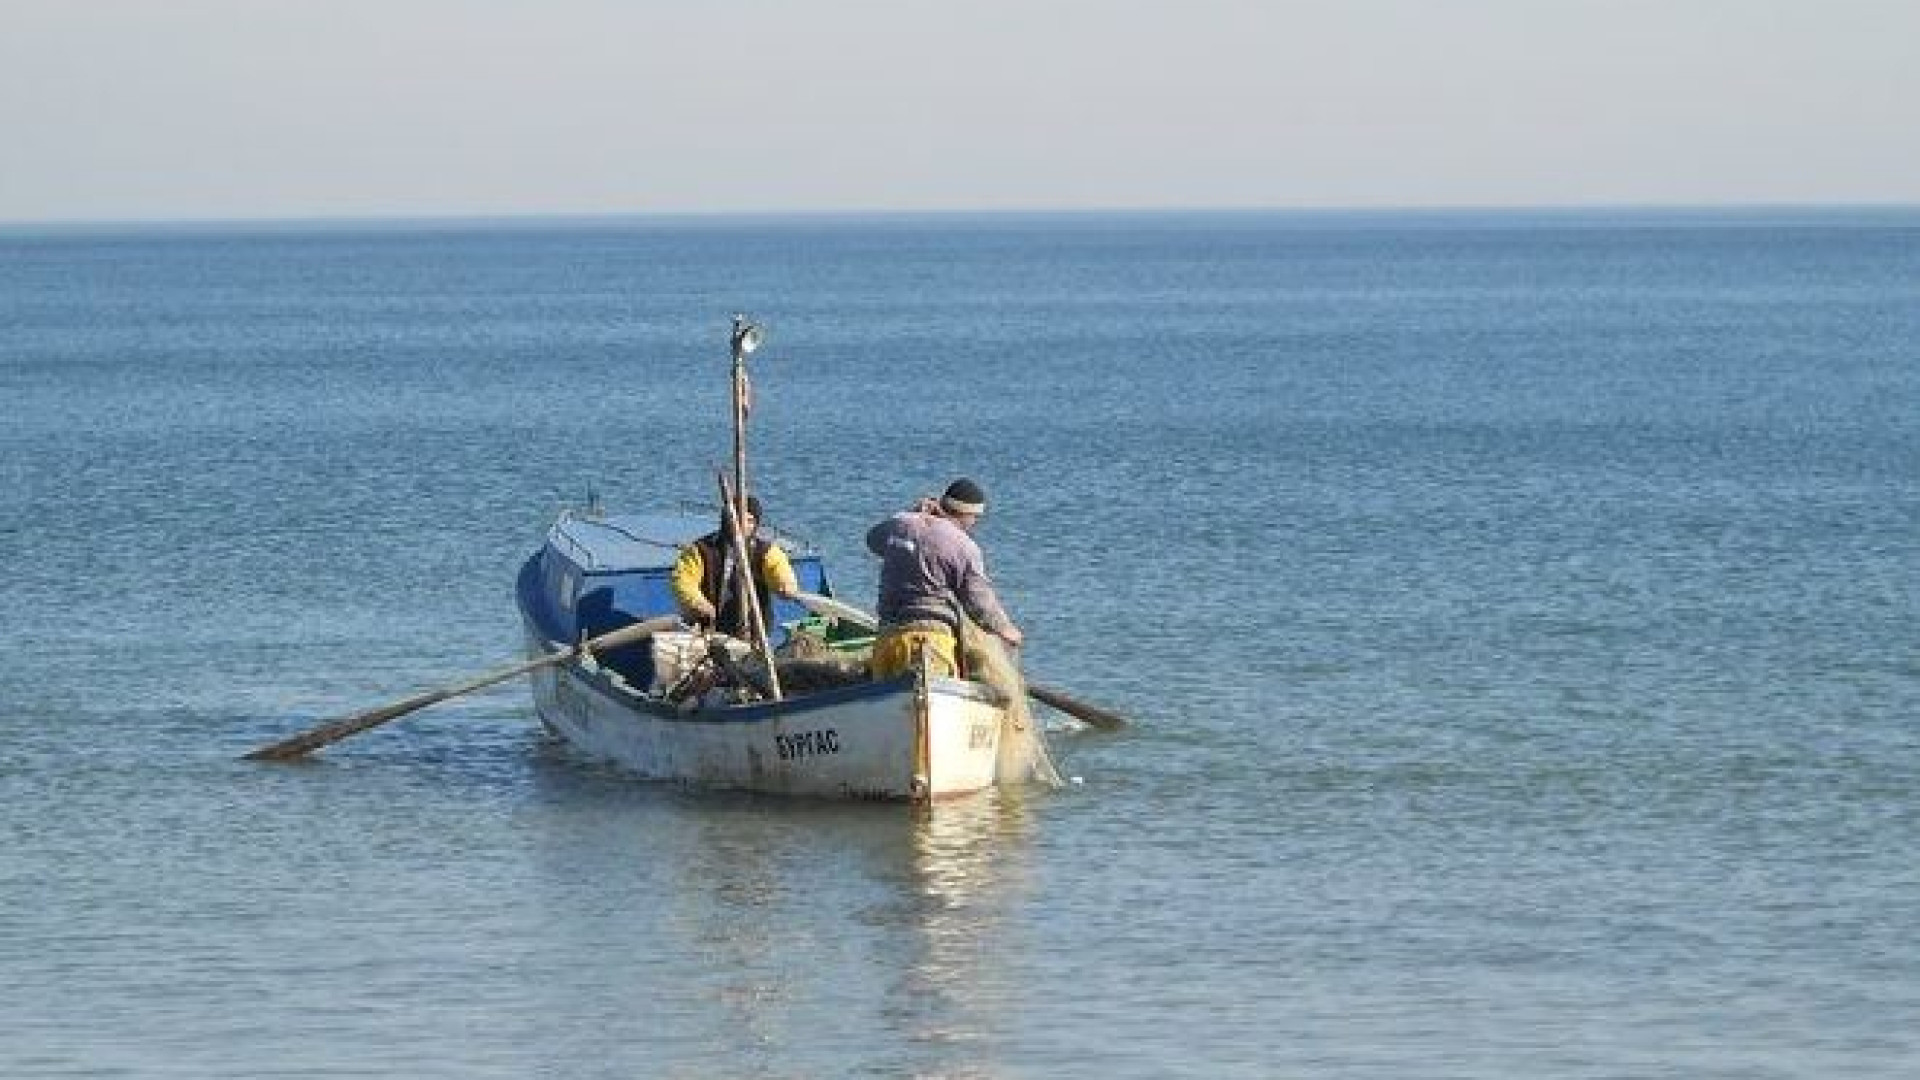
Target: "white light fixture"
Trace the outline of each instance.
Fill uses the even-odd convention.
[[[750,322],[742,315],[735,315],[732,336],[732,347],[736,358],[743,358],[750,355],[758,349],[763,342],[764,332],[758,325]]]

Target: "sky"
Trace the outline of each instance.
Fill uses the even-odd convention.
[[[0,0],[0,222],[368,217],[1187,208],[1690,206],[1920,204],[1920,0],[556,0]]]

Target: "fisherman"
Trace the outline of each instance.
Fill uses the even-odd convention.
[[[1007,614],[985,569],[982,550],[971,535],[987,507],[983,489],[969,478],[954,479],[939,499],[921,498],[912,509],[895,514],[868,530],[867,547],[882,559],[877,610],[880,626],[870,667],[874,679],[887,679],[909,670],[924,647],[934,674],[958,676],[957,641],[962,614],[1012,646],[1019,646],[1024,635]]]
[[[721,527],[681,548],[672,577],[673,592],[681,615],[687,622],[744,640],[751,640],[746,607],[741,602],[733,536],[726,528],[727,516],[723,510]],[[792,599],[800,592],[795,572],[781,546],[756,535],[763,508],[758,496],[749,496],[743,524],[751,565],[755,567],[754,584],[764,626],[772,627],[772,594]]]

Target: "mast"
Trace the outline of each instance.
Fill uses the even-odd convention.
[[[722,472],[720,485],[722,501],[732,536],[740,592],[751,644],[764,663],[773,699],[777,701],[783,698],[768,632],[760,602],[757,582],[758,570],[751,563],[752,548],[743,528],[747,511],[746,426],[749,409],[750,386],[745,367],[746,357],[758,349],[764,339],[764,331],[741,314],[735,314],[731,333],[733,438],[733,480],[730,486]]]

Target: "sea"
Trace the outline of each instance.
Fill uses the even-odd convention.
[[[219,1078],[1908,1078],[1920,1075],[1920,209],[1126,213],[283,222],[8,227],[0,235],[0,1076]],[[1027,676],[1132,721],[1111,734],[1041,711],[1066,786],[996,791],[922,810],[686,790],[586,759],[541,731],[523,681],[451,700],[330,747],[302,766],[242,761],[259,744],[518,660],[514,574],[563,507],[712,512],[716,471],[731,466],[729,326],[736,313],[759,322],[746,466],[771,523],[822,553],[841,597],[872,603],[868,525],[962,475],[989,493],[979,537],[1004,601],[1027,633]]]

